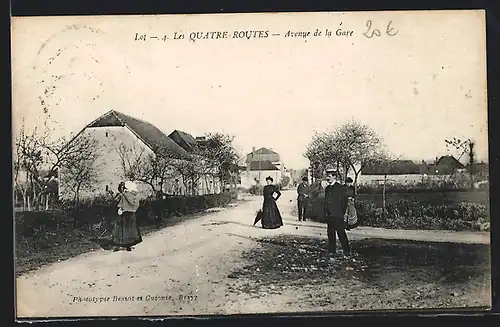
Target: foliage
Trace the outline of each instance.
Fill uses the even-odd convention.
[[[51,137],[53,131],[48,126],[47,121],[45,121],[42,129],[35,128],[30,131],[26,129],[23,122],[19,134],[15,137],[14,146],[14,180],[16,188],[22,192],[23,196],[23,205],[25,209],[30,210],[33,203],[37,207],[42,201],[42,197],[49,198],[52,194],[49,192],[54,189],[49,185],[51,182],[51,178],[56,177],[59,169],[65,169],[71,174],[73,178],[77,178],[75,190],[79,189],[78,185],[91,184],[95,181],[96,175],[93,165],[96,157],[96,141],[82,135],[73,138],[69,141],[63,137],[53,140]],[[24,184],[19,181],[21,171],[26,175],[26,183]],[[48,167],[48,171],[44,178],[41,173],[43,166]]]
[[[466,230],[478,231],[487,228],[489,219],[489,211],[487,206],[482,204],[469,202],[451,203],[439,203],[402,199],[386,205],[385,213],[378,201],[357,199],[356,204],[356,208],[361,225],[381,228],[414,230],[412,229],[433,230],[453,230],[457,231]],[[308,210],[310,218],[319,221],[324,222],[323,208],[324,194],[320,193],[311,198]]]
[[[255,184],[257,185],[252,185],[249,190],[249,193],[253,195],[262,195],[263,193],[263,185],[259,184]]]
[[[101,196],[93,199],[76,202],[75,200],[60,202],[49,211],[32,211],[15,213],[16,238],[32,238],[41,242],[45,239],[44,235],[68,229],[79,231],[89,230],[95,224],[102,224],[110,226],[117,217],[117,209],[116,202],[110,197]],[[213,207],[225,206],[236,199],[236,192],[224,192],[226,193],[198,196],[171,196],[164,199],[158,199],[150,198],[142,200],[136,214],[139,225],[146,226],[157,223],[162,220],[171,217],[200,212]]]
[[[148,184],[156,194],[157,189],[162,185],[166,179],[174,177],[174,171],[178,164],[174,156],[165,148],[161,148],[155,149],[155,153],[147,153],[144,148],[139,149],[127,147],[123,142],[117,149],[117,152],[121,163],[123,178],[126,179],[138,181]]]
[[[282,176],[280,184],[281,187],[284,188],[288,186],[289,186],[291,178],[287,176]]]
[[[323,133],[315,133],[311,141],[306,148],[305,156],[309,159],[316,174],[330,166],[336,167],[337,170],[343,171],[345,176],[347,176],[348,171],[352,169],[355,175],[354,182],[355,188],[359,174],[363,167],[371,161],[379,158],[384,157],[384,148],[381,140],[377,133],[370,127],[355,120],[352,120],[336,128],[332,131]]]
[[[78,158],[74,158],[71,160],[65,160],[61,162],[63,172],[60,177],[60,181],[72,191],[74,195],[74,200],[79,201],[79,193],[82,188],[89,188],[99,182],[100,176],[98,172],[98,167],[96,166],[97,154],[95,150],[97,147],[97,142],[93,139],[83,136],[81,136],[73,141],[81,145],[85,144],[85,147],[79,147],[80,152]]]
[[[221,184],[230,183],[234,184],[234,178],[237,171],[237,164],[238,156],[233,145],[234,136],[221,133],[216,133],[212,134],[208,134],[194,145],[190,154],[191,160],[187,162],[179,162],[176,168],[177,172],[181,175],[185,185],[191,184],[194,193],[199,180],[204,177],[210,176],[219,178]]]
[[[444,181],[444,182],[428,184],[418,183],[414,184],[394,183],[387,183],[385,193],[415,193],[430,192],[434,193],[439,192],[475,192],[465,185],[460,185],[452,181]],[[382,194],[383,185],[358,185],[358,194]]]
[[[471,203],[462,203],[451,205],[435,205],[412,201],[402,200],[395,203],[387,205],[385,215],[383,215],[382,209],[373,205],[373,202],[358,202],[358,211],[359,217],[365,226],[400,229],[449,230],[459,231],[466,230],[470,230],[477,231],[481,230],[481,224],[489,220],[489,214],[487,208],[481,204]]]
[[[220,133],[209,134],[202,140],[197,140],[197,143],[192,145],[188,158],[182,159],[177,159],[167,148],[158,148],[154,149],[154,153],[147,154],[145,149],[128,148],[123,144],[117,149],[121,162],[124,178],[140,181],[149,184],[155,192],[164,185],[166,180],[178,177],[180,178],[189,194],[193,195],[197,193],[197,187],[201,178],[218,178],[221,183],[230,183],[234,184],[235,177],[238,170],[237,161],[238,157],[233,145],[233,136]]]

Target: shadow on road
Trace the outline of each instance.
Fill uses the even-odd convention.
[[[490,272],[489,245],[417,242],[400,240],[372,239],[355,240],[351,243],[356,255],[348,259],[340,258],[331,259],[326,252],[328,242],[324,239],[286,235],[259,239],[256,247],[242,254],[242,258],[247,264],[227,276],[245,286],[238,291],[249,294],[272,288],[279,290],[288,287],[301,287],[312,285],[340,285],[345,288],[352,284],[358,285],[355,291],[361,295],[368,289],[384,294],[388,292],[402,292],[401,294],[411,294],[412,305],[425,296],[417,290],[433,285],[440,285],[430,293],[426,303],[421,303],[420,307],[432,307],[433,296],[440,292],[442,297],[452,297],[461,294],[470,295],[472,291],[467,283],[475,279],[479,280],[479,287],[485,288]]]

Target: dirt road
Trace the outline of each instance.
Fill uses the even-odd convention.
[[[264,230],[251,226],[256,210],[261,206],[260,197],[253,197],[234,208],[221,209],[200,218],[161,230],[148,236],[131,252],[94,251],[60,263],[45,267],[17,278],[17,317],[133,316],[156,315],[195,315],[332,310],[353,309],[367,309],[361,302],[369,302],[368,293],[380,298],[381,294],[363,286],[362,281],[352,280],[348,284],[332,283],[326,288],[318,286],[318,280],[309,280],[300,285],[275,285],[268,282],[264,289],[248,291],[243,290],[263,283],[265,267],[276,268],[278,255],[270,259],[271,264],[257,268],[245,275],[240,272],[247,271],[251,260],[242,255],[260,247],[258,240],[267,237],[290,238],[289,248],[298,253],[310,251],[323,251],[322,245],[299,251],[300,243],[291,239],[298,236],[321,240],[325,237],[324,225],[312,223],[300,223],[290,214],[295,195],[295,191],[285,191],[279,203],[286,224],[279,230]],[[446,288],[443,294],[457,301],[441,301],[450,305],[487,305],[490,299],[484,299],[489,290],[488,277],[484,272],[462,283],[464,288],[451,296]],[[454,234],[458,238],[475,243],[484,243],[485,234]],[[350,238],[355,241],[370,237],[370,228],[350,233]],[[309,298],[320,297],[315,301],[296,301],[298,292],[303,292],[302,297]],[[359,300],[340,301],[346,294],[354,294]],[[332,274],[332,265],[321,267],[320,271]],[[344,269],[335,263],[338,271]],[[474,302],[466,301],[474,296]],[[263,259],[266,255],[256,254]],[[398,293],[394,293],[395,299],[399,297]],[[379,308],[392,308],[387,305]],[[329,298],[334,293],[336,298]]]

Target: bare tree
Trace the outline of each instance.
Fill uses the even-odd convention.
[[[474,188],[475,177],[476,169],[475,155],[474,150],[475,146],[475,142],[469,140],[469,159],[468,168],[471,180],[471,188]]]
[[[208,163],[210,170],[219,180],[222,186],[228,183],[231,185],[236,184],[236,176],[238,172],[238,163],[239,156],[233,145],[234,136],[222,133],[214,133],[212,134],[207,134],[205,140],[199,142],[197,147],[200,155],[205,158]]]
[[[357,181],[360,173],[367,164],[372,161],[384,157],[384,148],[380,138],[376,132],[369,126],[353,120],[344,124],[336,131],[334,139],[341,158],[341,162],[352,169],[355,175],[354,182],[355,191],[357,194]]]
[[[14,181],[17,189],[21,191],[23,198],[23,208],[26,210],[31,210],[32,205],[36,205],[35,202],[42,188],[40,176],[40,170],[44,163],[43,149],[43,144],[40,142],[41,138],[37,129],[35,128],[30,132],[26,131],[24,124],[21,127],[20,132],[15,139],[14,168]],[[20,181],[21,174],[24,174],[24,182]]]
[[[445,141],[446,147],[449,151],[451,150],[455,151],[456,157],[456,158],[459,162],[463,156],[468,152],[471,141],[470,139],[466,140],[463,140],[459,138],[453,137],[452,139],[446,140]]]
[[[191,194],[197,194],[199,183],[202,179],[206,180],[208,185],[208,179],[218,179],[222,187],[226,181],[235,181],[238,170],[238,156],[233,144],[234,136],[221,133],[215,133],[213,134],[207,134],[203,140],[199,140],[196,145],[194,145],[190,154],[190,160],[184,161],[179,161],[176,166],[176,170],[182,177],[185,186],[189,189]],[[211,191],[210,186],[207,191]]]
[[[319,133],[315,132],[312,139],[306,148],[304,155],[310,161],[312,170],[313,180],[320,177],[322,171],[324,171],[329,166],[339,166],[340,164],[341,156],[338,147],[336,146],[333,133]]]
[[[48,199],[51,195],[50,178],[58,175],[59,168],[72,169],[76,166],[80,166],[84,162],[88,161],[92,156],[96,148],[96,143],[93,139],[79,135],[69,140],[63,137],[52,140],[52,131],[45,122],[42,129],[34,128],[29,133],[26,129],[23,122],[19,133],[16,137],[14,146],[15,150],[14,155],[14,180],[16,184],[16,189],[20,190],[23,195],[23,207],[29,211],[33,206],[37,207],[45,202],[45,209],[48,209]],[[42,167],[48,168],[46,177],[41,176]],[[19,181],[21,174],[25,174],[25,184]]]
[[[175,176],[176,169],[179,165],[173,154],[167,148],[157,148],[154,153],[146,153],[145,149],[138,150],[134,148],[130,148],[122,143],[117,149],[120,159],[124,178],[139,181],[149,185],[154,193],[158,192],[158,188],[163,186],[166,179],[170,178]]]
[[[80,192],[84,189],[91,189],[95,184],[99,182],[100,178],[96,164],[97,154],[94,152],[89,152],[85,158],[81,158],[80,160],[71,162],[71,164],[67,166],[63,166],[64,173],[61,176],[61,181],[73,194],[73,200],[75,200],[78,206],[80,198]]]
[[[383,214],[385,217],[386,204],[387,200],[386,191],[387,183],[392,180],[388,180],[388,175],[391,175],[397,166],[398,159],[393,159],[393,156],[385,152],[372,160],[369,164],[374,164],[380,167],[380,171],[382,172],[383,179],[381,180],[382,184],[382,204]]]
[[[336,166],[337,171],[342,171],[346,177],[348,172],[351,168],[355,173],[354,183],[355,191],[357,194],[357,183],[359,175],[363,168],[370,162],[379,158],[383,157],[384,148],[380,138],[375,131],[368,126],[353,120],[342,125],[330,132],[320,134],[316,133],[306,149],[305,156],[315,165],[315,169],[323,169],[327,166]]]
[[[144,172],[146,163],[148,156],[144,148],[138,149],[134,147],[129,147],[122,143],[117,147],[116,151],[120,159],[122,170],[123,178],[134,180],[139,180],[142,176]]]
[[[453,138],[445,141],[446,146],[448,151],[453,150],[457,156],[456,158],[459,162],[465,154],[469,155],[468,162],[467,166],[470,177],[471,183],[471,188],[475,187],[474,186],[475,164],[476,164],[475,159],[475,155],[474,151],[475,147],[475,142],[470,139],[464,140],[454,137]],[[456,170],[457,169],[453,169],[451,176],[455,174]]]

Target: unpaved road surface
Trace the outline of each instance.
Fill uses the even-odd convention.
[[[34,317],[192,315],[341,310],[392,309],[470,306],[490,306],[489,244],[466,244],[444,249],[438,244],[391,243],[398,231],[385,233],[386,240],[380,240],[384,233],[361,228],[348,234],[358,255],[349,260],[339,259],[331,260],[325,256],[325,226],[315,223],[299,222],[289,214],[295,204],[295,191],[284,191],[279,204],[286,225],[277,230],[263,230],[252,225],[256,210],[261,206],[261,198],[253,197],[233,208],[222,209],[196,219],[163,229],[148,236],[132,252],[99,250],[42,268],[17,278],[17,318]],[[426,241],[441,241],[456,238],[465,243],[487,243],[485,234],[437,234],[433,237],[421,232]]]

